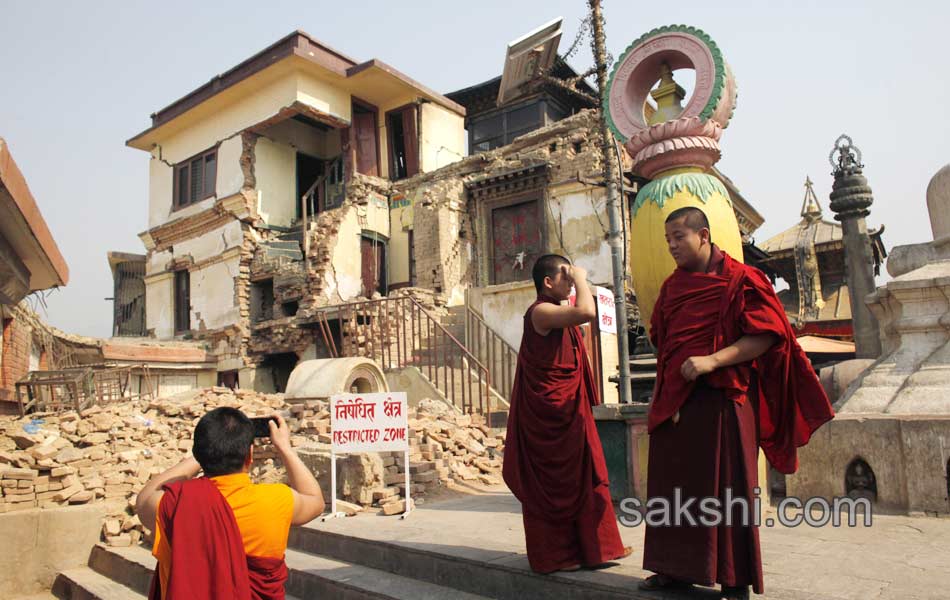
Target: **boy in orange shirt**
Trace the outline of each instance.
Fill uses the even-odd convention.
[[[247,473],[253,460],[254,427],[250,420],[238,409],[223,407],[209,412],[199,421],[194,434],[193,455],[148,482],[137,497],[136,510],[143,524],[155,531],[153,554],[158,560],[149,598],[155,600],[224,598],[274,600],[283,599],[287,571],[284,559],[290,526],[305,524],[322,513],[325,506],[321,490],[315,478],[291,447],[289,429],[282,417],[276,414],[269,423],[271,441],[287,470],[289,484],[252,484]],[[205,477],[196,478],[200,470]]]

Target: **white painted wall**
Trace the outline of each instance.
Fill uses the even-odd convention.
[[[174,245],[172,249],[174,258],[190,256],[194,263],[199,263],[220,255],[228,250],[240,247],[243,241],[243,235],[240,221],[233,220],[220,227],[195,238],[188,239]]]
[[[288,228],[296,218],[296,150],[291,146],[262,137],[257,139],[255,146],[255,173],[258,196],[258,211],[267,224]]]
[[[173,274],[169,272],[146,278],[146,328],[153,331],[156,338],[161,339],[167,339],[174,336],[174,316],[173,303],[174,285]]]
[[[239,309],[235,302],[235,278],[239,274],[240,257],[236,252],[235,255],[220,262],[216,262],[199,269],[190,270],[191,324],[193,330],[212,330],[238,322],[239,318]]]
[[[218,149],[216,172],[216,193],[213,197],[177,210],[173,210],[173,196],[174,170],[172,165],[191,157],[192,155],[183,156],[172,162],[164,151],[154,150],[150,161],[149,170],[150,181],[148,227],[153,228],[173,220],[189,216],[210,208],[218,198],[222,198],[238,193],[243,185],[244,177],[240,162],[243,144],[239,135],[222,141]],[[210,141],[207,150],[217,142]]]
[[[550,189],[548,200],[548,242],[553,252],[559,253],[563,251],[578,265],[587,269],[590,282],[600,284],[611,282],[612,274],[610,248],[605,238],[608,217],[606,211],[606,192],[601,188],[571,185]]]
[[[421,108],[421,122],[420,167],[423,172],[432,171],[462,159],[465,155],[465,140],[464,117],[433,103],[422,103]]]

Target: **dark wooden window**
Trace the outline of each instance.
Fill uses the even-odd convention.
[[[190,319],[190,273],[186,270],[180,270],[175,272],[174,279],[174,317],[175,333],[181,333],[191,330]]]
[[[499,111],[475,117],[469,122],[470,141],[469,139],[470,150],[473,154],[486,151],[509,144],[517,137],[541,127],[545,124],[545,102],[536,100],[529,103],[506,108]]]
[[[174,168],[173,208],[177,209],[205,199],[215,194],[216,169],[216,147],[177,164]]]

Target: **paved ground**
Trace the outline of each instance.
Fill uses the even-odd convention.
[[[761,527],[766,595],[755,597],[779,600],[923,600],[950,599],[950,518],[874,515],[871,527]],[[368,514],[310,525],[360,537],[424,548],[441,553],[527,569],[520,506],[505,488],[423,504],[405,520]],[[622,538],[636,549],[633,556],[607,569],[556,575],[627,586],[647,575],[641,568],[644,527],[621,527]],[[710,589],[698,588],[688,597],[716,598]],[[764,516],[775,516],[774,509],[769,508]]]

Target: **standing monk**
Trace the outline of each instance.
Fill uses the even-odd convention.
[[[656,573],[640,584],[646,590],[721,583],[723,599],[748,599],[750,585],[757,594],[764,592],[758,529],[729,498],[741,498],[749,507],[745,512],[754,518],[753,497],[758,495],[757,454],[760,445],[773,466],[782,473],[793,473],[797,468],[796,447],[806,444],[813,432],[834,414],[823,388],[797,341],[782,306],[766,276],[759,270],[738,262],[712,244],[708,220],[700,208],[688,207],[673,211],[665,221],[666,239],[677,268],[662,286],[651,320],[651,340],[658,350],[657,381],[648,417],[649,445],[648,492],[651,501],[661,497],[674,506],[678,487],[681,507],[694,498],[690,514],[698,526],[682,513],[681,525],[652,526],[647,518],[643,567]],[[731,525],[709,521],[710,512],[697,510],[703,498],[717,498],[723,508],[718,513],[731,515]]]
[[[538,296],[524,316],[524,328],[512,393],[505,447],[503,473],[505,482],[522,504],[527,553],[532,570],[542,573],[592,567],[629,555],[631,549],[623,547],[611,501],[606,466],[591,407],[599,402],[586,351],[578,326],[595,318],[596,308],[586,278],[586,271],[559,255],[544,255],[536,261],[532,273]],[[570,296],[572,285],[576,288],[576,306],[560,305]]]

